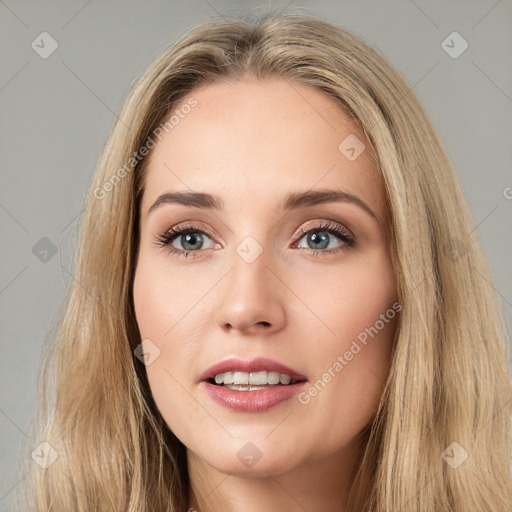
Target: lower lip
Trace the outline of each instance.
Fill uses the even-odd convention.
[[[293,397],[300,392],[302,388],[306,385],[307,381],[304,381],[284,386],[277,386],[255,391],[236,391],[223,386],[214,385],[207,381],[202,381],[201,384],[211,398],[219,404],[234,411],[243,412],[260,412],[265,411],[278,404]]]

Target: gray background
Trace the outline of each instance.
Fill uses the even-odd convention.
[[[0,134],[1,156],[0,219],[2,246],[0,273],[0,302],[3,357],[0,361],[0,511],[12,511],[11,500],[17,488],[16,454],[36,406],[36,386],[42,346],[71,280],[83,198],[105,140],[129,86],[169,44],[208,15],[253,11],[259,14],[271,8],[308,12],[343,26],[376,48],[399,70],[424,103],[440,133],[455,166],[474,218],[474,224],[494,275],[494,287],[503,302],[509,324],[512,317],[512,277],[509,269],[512,253],[512,199],[507,199],[506,188],[512,186],[512,1],[442,1],[410,0],[398,1],[243,2],[194,0],[186,3],[158,1],[28,1],[0,0]],[[454,60],[440,45],[455,30],[470,44],[467,50]],[[30,45],[45,30],[59,43],[56,51],[44,60]],[[36,249],[48,244],[47,237],[60,251],[44,262]]]

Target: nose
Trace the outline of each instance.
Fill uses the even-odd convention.
[[[284,328],[286,323],[285,301],[287,300],[287,289],[283,281],[269,266],[269,261],[264,250],[254,261],[249,262],[235,252],[232,261],[232,267],[224,278],[218,298],[219,302],[215,318],[218,325],[223,330],[234,335],[249,334],[269,335]]]

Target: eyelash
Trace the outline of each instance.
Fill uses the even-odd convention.
[[[312,232],[319,231],[324,231],[337,236],[344,244],[334,249],[328,250],[320,250],[300,248],[300,250],[304,250],[311,251],[314,257],[318,257],[318,253],[326,253],[331,255],[355,246],[355,240],[347,229],[337,224],[330,221],[326,221],[316,226],[306,229],[302,227],[294,243],[298,243],[304,236]],[[158,247],[167,248],[170,254],[174,254],[178,257],[187,257],[192,253],[199,253],[204,251],[198,250],[194,251],[177,249],[171,246],[172,242],[181,235],[185,235],[191,233],[197,233],[204,234],[212,238],[208,232],[193,225],[184,225],[178,228],[172,228],[156,238],[155,243]],[[197,257],[195,254],[193,258]]]

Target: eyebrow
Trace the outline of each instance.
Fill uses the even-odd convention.
[[[294,192],[287,194],[281,204],[281,208],[286,211],[298,209],[311,206],[334,202],[345,202],[353,204],[360,208],[373,218],[378,220],[377,216],[367,204],[357,196],[341,190],[322,189],[324,190],[311,190],[303,192]],[[167,192],[159,196],[149,209],[147,215],[164,204],[178,204],[186,206],[218,211],[222,210],[224,206],[223,200],[218,196],[202,192],[188,191],[179,191],[177,192]]]

